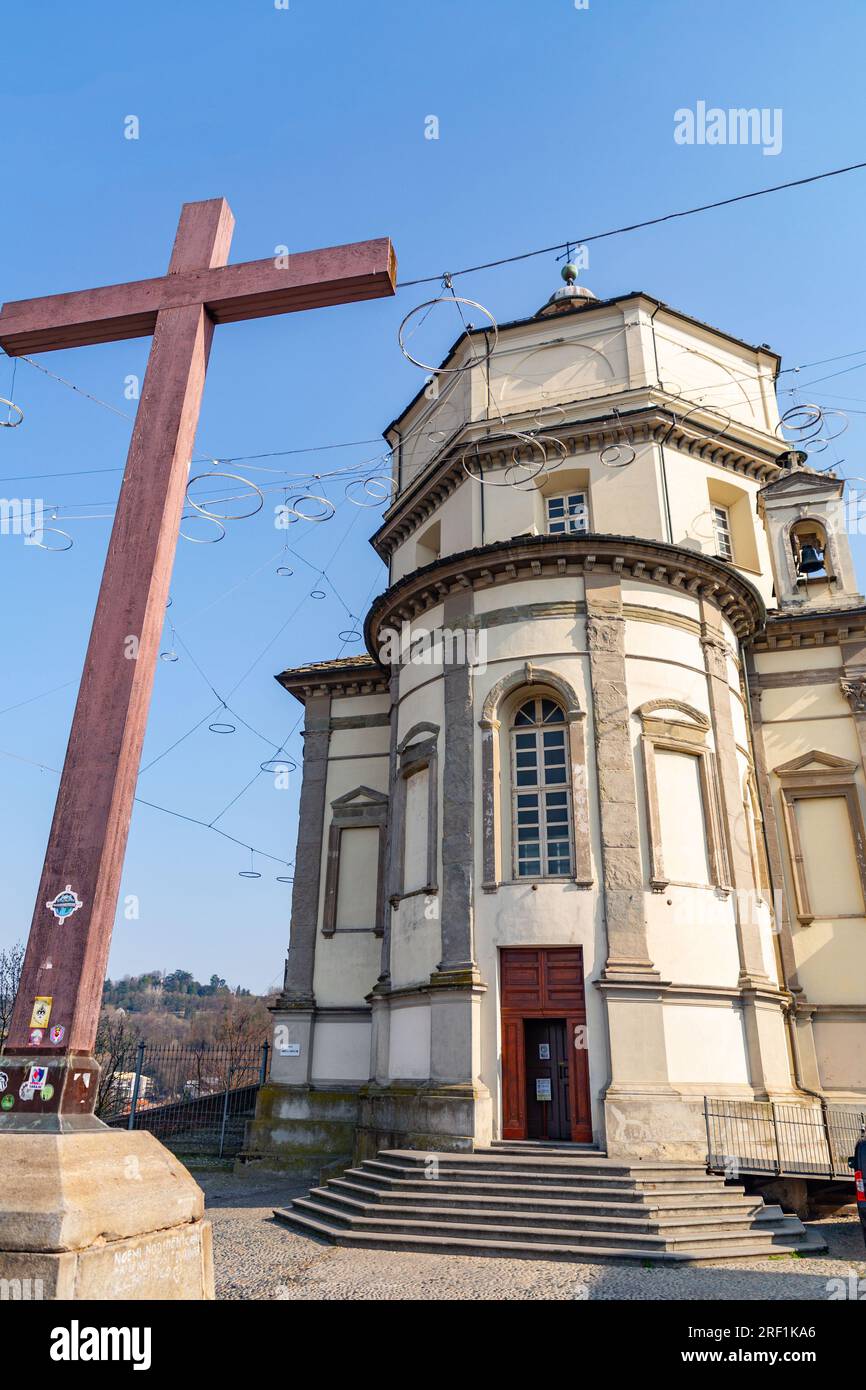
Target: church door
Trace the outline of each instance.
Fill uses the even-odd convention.
[[[565,1020],[527,1019],[524,1024],[526,1092],[527,1137],[531,1139],[570,1140],[569,1095]]]
[[[581,947],[519,948],[501,949],[500,980],[502,1026],[502,1135],[504,1139],[565,1139],[577,1142],[592,1142],[585,998]]]

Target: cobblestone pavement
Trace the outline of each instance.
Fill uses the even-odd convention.
[[[626,1263],[596,1264],[348,1249],[331,1246],[298,1234],[273,1219],[272,1210],[307,1190],[271,1175],[238,1178],[230,1173],[195,1173],[207,1196],[208,1214],[213,1223],[217,1298],[233,1300],[598,1300],[827,1300],[835,1289],[830,1280],[866,1279],[866,1254],[858,1218],[835,1218],[815,1224],[831,1246],[826,1256],[805,1258],[786,1256],[701,1267],[647,1268]]]

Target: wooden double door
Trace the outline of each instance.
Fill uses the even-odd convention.
[[[581,947],[517,948],[501,950],[502,1073],[503,1085],[503,1139],[569,1140],[579,1142],[592,1141],[585,998]]]

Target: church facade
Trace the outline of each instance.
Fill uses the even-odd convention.
[[[389,584],[365,618],[366,655],[291,668],[277,679],[305,708],[303,773],[290,940],[283,991],[274,1010],[273,1066],[248,1136],[247,1157],[306,1174],[386,1147],[473,1150],[498,1139],[573,1140],[632,1157],[705,1158],[704,1096],[801,1104],[866,1102],[866,606],[852,571],[841,482],[784,443],[775,389],[780,360],[766,345],[750,346],[638,292],[605,301],[569,284],[533,317],[461,337],[435,379],[385,432],[394,458],[393,496],[372,542],[389,569]]]

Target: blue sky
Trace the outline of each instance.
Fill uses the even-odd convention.
[[[865,26],[861,3],[696,6],[688,0],[594,0],[582,11],[569,0],[415,0],[291,0],[287,11],[266,0],[156,0],[140,5],[44,3],[6,8],[2,19],[0,298],[7,300],[162,274],[183,201],[225,195],[237,217],[233,261],[390,234],[405,278],[438,274],[866,159],[861,92]],[[378,515],[347,503],[340,480],[316,483],[338,507],[330,523],[291,527],[294,576],[276,577],[284,534],[273,528],[274,493],[256,519],[233,524],[218,546],[179,545],[172,590],[179,660],[158,665],[144,765],[179,739],[243,678],[229,702],[255,730],[219,736],[203,725],[140,777],[139,796],[192,818],[216,823],[229,834],[280,859],[293,859],[299,774],[281,791],[258,766],[285,738],[298,758],[300,708],[272,679],[278,669],[340,652],[340,637],[385,579],[367,539]],[[0,945],[27,934],[58,781],[76,690],[129,434],[125,378],[144,373],[148,340],[41,355],[39,363],[122,413],[118,415],[21,362],[15,368],[13,397],[27,415],[20,429],[0,431],[0,478],[5,496],[44,497],[76,543],[61,556],[0,536],[3,632],[0,678],[0,881],[4,895]],[[835,448],[846,472],[863,472],[866,371],[862,241],[866,171],[594,244],[585,280],[600,297],[640,288],[751,342],[769,342],[791,367],[865,349],[861,356],[781,379],[802,384],[802,397],[850,411],[850,429]],[[373,439],[423,382],[397,351],[396,331],[403,314],[435,289],[403,289],[395,299],[222,327],[216,332],[196,452],[223,459]],[[121,894],[139,898],[138,920],[117,918],[110,973],[182,967],[261,990],[281,976],[292,893],[279,863],[256,857],[257,881],[238,877],[250,853],[211,831],[139,804],[133,820]],[[675,110],[697,104],[782,109],[782,152],[767,157],[758,146],[681,146],[673,140]],[[552,254],[463,278],[456,285],[503,321],[533,312],[559,282]],[[376,444],[226,464],[270,486],[369,459]],[[426,324],[425,352],[443,351],[458,332],[445,312]],[[11,395],[13,362],[0,358],[0,395]],[[126,116],[139,117],[140,139],[124,139]],[[326,567],[326,600],[307,597]],[[425,119],[438,117],[439,139],[425,139]]]

